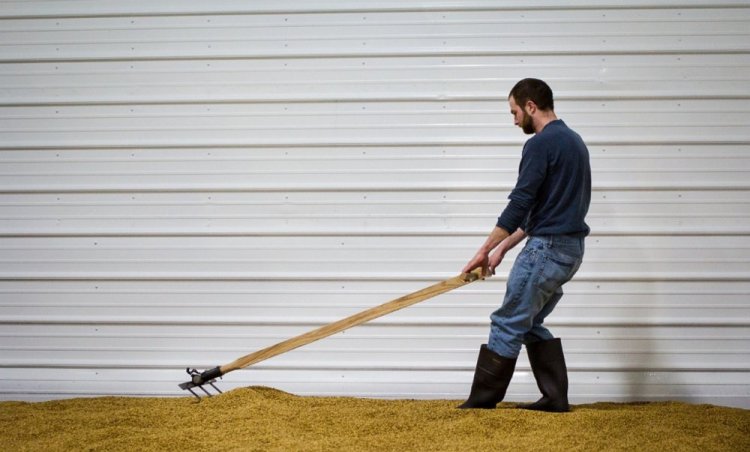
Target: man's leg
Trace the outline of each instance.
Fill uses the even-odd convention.
[[[516,359],[520,351],[523,334],[516,331],[518,327],[509,322],[495,322],[495,314],[500,319],[504,319],[508,316],[515,317],[514,313],[519,307],[524,297],[524,293],[533,272],[533,257],[529,247],[533,239],[529,239],[521,253],[516,260],[509,276],[503,306],[494,314],[489,343],[481,345],[470,394],[468,400],[459,408],[493,408],[503,399],[515,369]],[[513,343],[511,347],[504,346],[507,343]]]
[[[559,287],[550,299],[544,306],[540,312],[534,317],[532,327],[524,336],[523,342],[525,346],[531,343],[553,339],[554,337],[550,331],[543,325],[544,321],[548,315],[552,312],[563,295],[562,287]]]
[[[544,254],[548,243],[546,239],[531,237],[517,258],[509,275],[504,300],[502,306],[491,314],[491,326],[488,347],[499,355],[517,359],[527,334],[535,327],[535,321],[542,312],[550,300],[555,302],[545,311],[544,316],[550,313],[559,299],[553,299],[558,287],[548,290],[549,285],[545,277],[545,269],[549,266]],[[550,334],[540,323],[538,334]]]
[[[580,265],[583,255],[583,239],[577,248],[576,243],[568,241],[565,245],[565,253],[553,248],[549,250],[548,267],[545,271],[545,278],[541,284],[550,288],[556,286],[552,296],[534,318],[532,327],[524,337],[530,364],[536,381],[542,396],[536,403],[520,406],[526,409],[555,412],[564,412],[569,410],[568,397],[568,385],[567,368],[560,338],[554,338],[543,324],[544,320],[553,310],[563,295],[562,285],[573,277]]]

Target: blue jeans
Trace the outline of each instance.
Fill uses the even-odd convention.
[[[553,339],[553,336],[543,324],[544,320],[552,311],[563,295],[562,285],[571,279],[580,267],[584,252],[584,237],[556,236],[535,236],[529,237],[523,249],[516,259],[508,278],[506,293],[502,306],[491,315],[491,326],[488,347],[496,353],[507,358],[518,358],[522,344],[528,344],[540,341]]]

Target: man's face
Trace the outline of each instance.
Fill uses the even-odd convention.
[[[521,127],[525,134],[534,134],[535,132],[533,125],[533,120],[531,116],[525,112],[526,111],[517,105],[514,98],[510,96],[509,100],[510,110],[514,118],[514,125]]]

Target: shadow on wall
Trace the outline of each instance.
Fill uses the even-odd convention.
[[[673,400],[692,401],[691,395],[685,392],[680,365],[671,355],[674,351],[671,346],[663,347],[664,339],[670,342],[671,337],[664,334],[672,328],[665,328],[663,324],[673,324],[676,319],[664,317],[662,308],[670,304],[668,293],[674,289],[667,282],[657,279],[659,269],[652,264],[660,260],[658,250],[639,237],[629,237],[626,244],[633,271],[626,272],[642,275],[639,280],[633,280],[629,283],[637,288],[628,299],[625,311],[628,319],[626,326],[639,333],[629,339],[633,341],[632,358],[622,364],[631,371],[626,373],[626,389],[625,396],[627,401],[661,400],[666,399]]]

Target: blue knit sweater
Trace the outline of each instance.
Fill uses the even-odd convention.
[[[587,236],[591,230],[585,221],[591,198],[591,180],[589,154],[586,146],[580,136],[568,127],[563,121],[558,119],[547,124],[544,129],[528,140],[524,146],[516,185],[508,197],[510,201],[498,219],[497,225],[512,234],[519,226],[529,235],[564,235]]]

